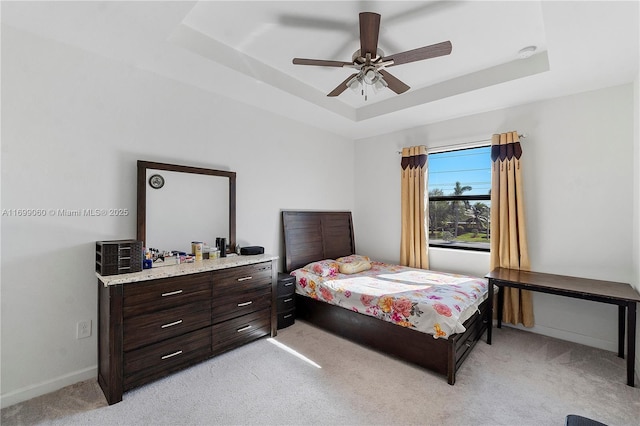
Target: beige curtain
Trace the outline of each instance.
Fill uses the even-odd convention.
[[[491,151],[492,161],[491,220],[491,245],[491,269],[498,267],[513,269],[530,270],[525,222],[524,201],[522,183],[521,156],[522,152],[517,131],[493,135]],[[501,321],[514,324],[522,323],[525,327],[533,327],[534,321],[531,292],[512,288],[501,288],[504,294],[503,317]]]
[[[425,146],[417,146],[402,149],[401,169],[402,177],[401,241],[400,264],[417,268],[428,269],[428,260],[427,249],[428,245],[426,227],[426,219],[427,215],[425,199],[427,168],[427,152]]]

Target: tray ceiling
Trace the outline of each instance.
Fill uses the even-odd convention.
[[[350,138],[361,138],[476,113],[629,82],[638,75],[638,2],[547,1],[407,1],[356,2],[348,1],[257,1],[145,2],[2,2],[2,23],[87,50]],[[349,90],[331,99],[325,95],[354,71],[347,69],[292,65],[292,57],[349,61],[359,46],[358,12],[364,11],[381,13],[379,46],[387,55],[449,40],[454,47],[450,55],[393,67],[388,70],[412,88],[400,96],[385,88],[376,94],[369,91],[367,100],[358,92]],[[519,60],[517,51],[531,45],[538,47],[534,56]]]

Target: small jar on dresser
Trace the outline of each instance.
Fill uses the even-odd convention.
[[[282,329],[294,324],[295,320],[295,277],[285,273],[278,273],[277,286],[277,329]]]

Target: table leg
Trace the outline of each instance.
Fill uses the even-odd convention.
[[[618,331],[618,357],[625,359],[624,358],[624,348],[625,344],[624,340],[625,336],[625,319],[626,305],[619,305]]]
[[[492,337],[493,315],[493,311],[494,285],[491,279],[488,282],[488,297],[487,304],[488,302],[487,317],[487,344],[491,345],[492,341]]]
[[[504,292],[505,286],[499,286],[498,290],[497,307],[497,328],[501,328],[502,322],[503,307],[504,301]]]
[[[634,377],[635,373],[634,369],[635,365],[636,321],[636,301],[630,301],[627,306],[627,384],[632,387],[634,387]]]

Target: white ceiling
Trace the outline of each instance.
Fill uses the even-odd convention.
[[[377,135],[480,112],[631,82],[638,74],[639,52],[639,5],[637,1],[540,1],[407,1],[310,1],[92,2],[1,2],[1,23],[138,67],[353,139]],[[448,40],[454,45],[451,55],[390,67],[389,71],[412,88],[400,96],[387,89],[363,98],[360,93],[348,90],[333,99],[325,95],[354,71],[347,69],[292,65],[293,57],[347,61],[359,47],[358,13],[365,10],[382,14],[379,47],[388,55]],[[518,50],[532,44],[538,47],[535,55],[525,61],[517,57]]]

